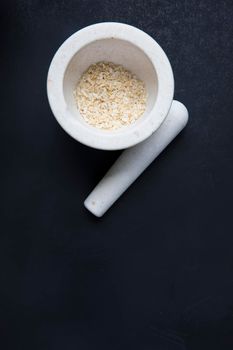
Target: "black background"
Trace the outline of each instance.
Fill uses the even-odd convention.
[[[233,0],[224,1],[186,0],[134,0],[77,0],[49,1],[36,0],[32,1],[1,1],[1,171],[3,188],[0,245],[0,349],[67,349],[94,350],[133,349],[137,350],[172,349],[233,349],[233,240],[232,209],[233,63]],[[190,113],[190,120],[186,129],[146,171],[101,220],[84,210],[83,201],[120,152],[104,152],[85,147],[68,136],[56,122],[48,105],[46,93],[46,79],[48,67],[56,50],[67,37],[87,25],[102,21],[118,21],[135,25],[155,38],[167,53],[173,67],[176,85],[175,97],[186,105]]]

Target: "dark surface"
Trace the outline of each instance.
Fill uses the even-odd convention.
[[[1,87],[1,170],[3,190],[0,244],[0,350],[9,349],[57,350],[62,349],[98,350],[129,349],[141,350],[212,349],[233,350],[233,231],[232,220],[233,82],[233,5],[232,1],[166,0],[161,1],[143,0],[129,1],[117,0],[35,1],[1,1]],[[73,140],[61,129],[53,117],[47,102],[46,89],[46,77],[49,64],[55,51],[68,36],[87,25],[101,21],[118,21],[132,24],[146,31],[161,44],[171,61],[176,83],[175,98],[184,102],[190,112],[190,120],[186,129],[146,171],[111,210],[100,221],[83,209],[83,200],[120,153],[98,151],[86,147]]]

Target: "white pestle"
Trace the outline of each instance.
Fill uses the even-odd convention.
[[[188,112],[185,106],[181,103],[174,100],[170,110],[166,118],[158,130],[151,135],[148,139],[122,152],[120,156],[104,177],[89,195],[84,202],[85,207],[93,214],[98,217],[101,217],[127,189],[167,146],[180,132],[185,126],[188,120]]]

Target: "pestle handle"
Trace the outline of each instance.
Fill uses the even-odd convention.
[[[174,100],[167,116],[160,128],[144,141],[124,151],[123,152],[103,178],[86,199],[84,203],[85,207],[97,217],[101,217],[125,191],[154,160],[178,134],[186,126],[188,119],[188,112],[185,106],[181,103]]]

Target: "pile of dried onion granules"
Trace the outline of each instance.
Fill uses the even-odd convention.
[[[133,74],[122,66],[109,62],[99,62],[90,66],[81,77],[74,91],[74,95],[76,103],[81,115],[88,124],[101,129],[112,130],[128,125],[134,122],[145,112],[147,96],[144,83]]]

